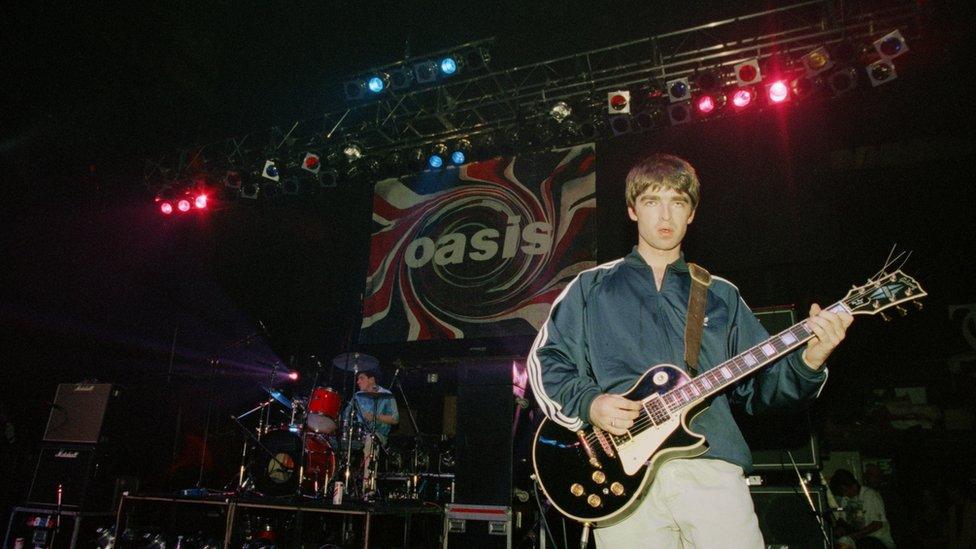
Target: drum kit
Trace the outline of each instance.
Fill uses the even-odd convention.
[[[317,374],[308,396],[290,399],[272,387],[262,387],[269,397],[247,412],[233,417],[247,437],[242,453],[238,484],[239,492],[254,490],[264,495],[275,496],[298,495],[317,498],[332,497],[332,502],[341,503],[345,497],[366,501],[376,492],[377,466],[382,446],[373,424],[361,421],[361,414],[355,413],[358,399],[351,395],[345,399],[332,387],[319,385]],[[354,379],[357,371],[377,369],[378,361],[373,357],[360,353],[346,353],[336,357],[331,365]],[[280,406],[291,414],[287,423],[271,421],[273,406]],[[256,427],[248,428],[243,425],[242,419],[261,411]],[[393,393],[358,393],[374,400],[393,397]],[[342,405],[344,400],[350,403],[344,414]]]

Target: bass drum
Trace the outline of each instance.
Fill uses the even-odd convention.
[[[267,453],[259,446],[252,447],[249,468],[250,475],[257,490],[267,495],[277,496],[290,495],[297,492],[299,471],[304,459],[304,477],[302,481],[303,491],[321,491],[335,471],[335,454],[325,437],[312,433],[306,434],[304,442],[302,435],[285,428],[269,431],[260,438],[261,445],[269,451]]]

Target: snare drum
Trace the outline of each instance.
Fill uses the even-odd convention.
[[[310,429],[317,433],[331,434],[337,429],[339,416],[341,407],[341,398],[339,394],[331,388],[327,387],[317,387],[313,391],[308,404],[308,411],[307,424]]]

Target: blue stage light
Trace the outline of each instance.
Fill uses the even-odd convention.
[[[383,91],[385,87],[385,84],[382,78],[378,76],[373,76],[368,81],[368,89],[373,93],[379,93]]]
[[[448,57],[441,60],[440,65],[441,72],[445,75],[448,76],[452,75],[456,73],[458,68],[457,63],[452,57]]]
[[[464,152],[457,150],[452,153],[451,157],[452,161],[455,165],[460,165],[465,163],[466,157]]]
[[[431,168],[440,168],[443,164],[443,159],[440,155],[434,154],[428,157],[428,163]]]

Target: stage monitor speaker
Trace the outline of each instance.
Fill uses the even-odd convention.
[[[102,440],[104,423],[112,401],[118,397],[119,391],[110,384],[96,383],[79,383],[77,384],[59,384],[43,439],[47,442],[90,444],[96,444]]]
[[[825,524],[827,540],[817,520],[817,516],[823,517],[827,509],[825,487],[810,487],[810,495],[816,509],[816,513],[811,509],[805,494],[799,487],[752,486],[750,490],[766,547],[788,547],[792,549],[829,549],[832,545],[829,541],[831,534],[829,523]]]
[[[113,484],[103,477],[108,469],[104,455],[93,445],[43,443],[41,449],[27,498],[27,505],[57,506],[60,486],[60,503],[62,507],[89,511],[100,510],[110,510]]]
[[[512,429],[515,402],[513,393],[512,360],[472,361],[458,364],[458,387],[456,433],[455,503],[507,506],[511,504],[512,492]]]
[[[818,470],[821,466],[818,443],[808,412],[803,410],[795,412],[767,413],[756,417],[737,414],[736,420],[752,452],[754,468],[759,471],[792,469],[791,455],[798,468],[805,470]],[[794,325],[796,316],[793,307],[774,307],[754,310],[760,322],[770,334],[776,334]]]

